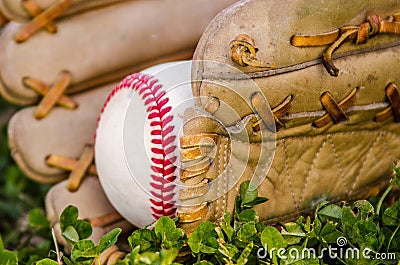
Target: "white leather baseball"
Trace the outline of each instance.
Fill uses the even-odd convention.
[[[162,216],[175,216],[177,195],[175,181],[178,181],[178,169],[174,164],[177,159],[177,134],[183,122],[181,112],[192,103],[192,97],[190,81],[191,61],[183,61],[158,65],[127,77],[111,92],[107,99],[98,122],[95,143],[95,160],[100,181],[105,192],[111,203],[121,215],[137,227],[143,227],[150,224]],[[180,109],[181,104],[186,105]]]

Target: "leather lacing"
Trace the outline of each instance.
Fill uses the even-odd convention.
[[[328,125],[332,122],[336,124],[348,120],[348,117],[346,113],[354,104],[356,100],[356,95],[360,88],[355,88],[344,98],[338,103],[333,97],[329,91],[323,92],[320,98],[321,104],[326,112],[327,113],[312,122],[312,126],[316,128],[322,128]],[[394,83],[389,83],[385,90],[387,98],[390,104],[390,106],[380,112],[374,117],[373,121],[378,122],[382,122],[394,116],[394,122],[400,122],[400,94],[397,87]],[[286,116],[291,107],[294,96],[289,94],[282,102],[272,109],[272,113],[273,113],[277,131],[285,126],[280,118]],[[262,121],[268,125],[271,121],[269,117],[265,118],[262,112],[267,106],[263,100],[257,100],[259,101],[252,100],[252,105],[256,111],[260,120],[253,124],[253,128],[258,128],[254,130],[256,131],[261,129],[257,127],[260,121]],[[270,129],[270,126],[266,127]]]
[[[72,110],[78,108],[78,103],[68,96],[64,95],[65,91],[69,85],[72,77],[70,71],[61,71],[53,85],[51,86],[36,78],[28,77],[23,78],[23,84],[37,93],[44,96],[34,111],[34,117],[37,119],[41,119],[47,116],[54,107],[57,104],[65,108]],[[86,174],[97,176],[95,165],[93,165],[94,151],[92,145],[86,145],[79,159],[71,158],[54,154],[50,154],[46,159],[46,164],[51,167],[55,167],[70,172],[68,180],[67,189],[72,192],[77,190]]]
[[[92,176],[98,176],[96,167],[94,163],[94,149],[93,145],[88,144],[84,147],[83,151],[78,159],[52,154],[46,157],[45,161],[48,166],[57,168],[65,171],[70,172],[67,181],[66,187],[68,191],[73,192],[77,191],[85,177],[89,175]],[[95,217],[87,221],[94,227],[107,227],[122,221],[125,220],[115,209],[113,211],[104,215]],[[117,245],[114,245],[109,248],[101,255],[100,264],[114,264],[116,261],[124,258],[126,254],[118,249]]]
[[[180,190],[184,196],[184,201],[190,199],[190,192],[195,196],[200,196],[205,194],[208,188],[207,184],[211,178],[217,176],[212,176],[208,172],[213,166],[215,155],[209,143],[205,144],[204,138],[210,139],[217,147],[219,140],[227,137],[217,134],[206,133],[195,135],[188,135],[180,138],[180,142],[182,153],[182,161],[184,165],[190,163],[189,166],[184,167],[181,173],[181,181],[186,184],[188,190]],[[348,120],[347,111],[354,105],[359,88],[355,88],[346,96],[338,102],[333,97],[329,91],[323,92],[320,98],[321,103],[326,113],[312,123],[312,127],[321,128],[333,123],[339,123]],[[259,119],[253,126],[254,130],[259,131],[261,121],[265,124],[267,129],[271,127],[271,122],[275,122],[277,130],[286,127],[281,118],[288,114],[294,99],[294,95],[289,95],[280,103],[272,109],[273,118],[263,113],[268,106],[265,101],[260,92],[256,92],[251,97],[251,103]],[[393,117],[395,122],[400,122],[400,94],[397,87],[394,83],[389,83],[385,89],[387,98],[391,106],[378,113],[373,120],[375,122],[382,122]],[[207,202],[200,205],[189,207],[181,207],[178,211],[178,217],[180,222],[185,223],[197,221],[205,217],[208,213]],[[215,101],[212,97],[210,100]],[[194,179],[193,183],[189,182]]]
[[[261,61],[256,58],[256,54],[258,50],[255,46],[255,41],[251,37],[246,34],[239,34],[230,44],[230,55],[232,60],[238,64],[242,66],[249,66],[265,68],[274,68],[274,65],[268,62]]]
[[[272,108],[272,112],[273,118],[268,116],[269,111],[269,106],[264,98],[260,92],[255,92],[251,97],[251,103],[256,112],[257,116],[260,117],[257,122],[252,125],[255,132],[260,131],[260,124],[262,120],[269,130],[274,130],[272,131],[278,130],[283,127],[284,127],[284,123],[279,119],[287,114],[291,107],[294,99],[294,95],[290,95],[286,97],[283,101],[276,106]]]
[[[84,178],[88,175],[97,176],[97,172],[96,167],[93,163],[94,155],[94,149],[92,145],[86,145],[78,160],[73,158],[53,154],[46,157],[46,163],[48,166],[58,168],[70,172],[66,187],[68,191],[73,192],[78,190]],[[125,220],[115,209],[113,211],[101,216],[99,216],[86,220],[94,227],[105,227],[113,225]],[[120,250],[116,245],[114,245],[108,249],[100,256],[100,264],[113,264],[118,260],[123,259],[126,254]]]
[[[92,163],[94,158],[94,147],[91,145],[86,145],[81,155],[77,160],[70,158],[53,154],[48,156],[46,159],[46,164],[52,167],[55,167],[67,171],[71,171],[68,178],[67,189],[72,192],[76,191],[79,187],[84,178],[87,173],[97,176],[97,171],[95,167]]]
[[[386,19],[382,19],[379,15],[374,15],[367,17],[366,22],[358,26],[345,26],[330,32],[314,35],[293,35],[290,41],[292,45],[298,47],[312,47],[330,45],[324,53],[322,59],[325,67],[330,75],[334,76],[338,76],[339,70],[334,64],[332,59],[332,55],[336,49],[337,49],[345,42],[352,42],[356,44],[364,44],[370,39],[379,34],[385,33],[400,34],[400,13],[393,14]]]
[[[334,64],[332,60],[332,55],[337,48],[342,44],[349,41],[359,44],[366,43],[370,38],[383,33],[400,34],[400,13],[396,13],[383,20],[379,15],[368,16],[365,22],[357,26],[345,26],[330,32],[313,35],[293,35],[290,41],[293,46],[300,47],[312,47],[330,45],[324,53],[322,57],[323,65],[332,76],[338,76],[339,70]],[[328,91],[324,92],[321,96],[320,100],[323,107],[327,112],[324,116],[314,121],[312,125],[317,128],[321,128],[332,122],[337,123],[347,120],[346,111],[354,104],[358,88],[351,91],[343,100],[337,102]],[[273,64],[261,61],[256,58],[256,53],[258,50],[255,46],[255,42],[251,37],[246,34],[239,34],[230,44],[230,56],[233,61],[242,66],[264,67],[273,68]],[[391,106],[376,115],[374,121],[382,121],[394,116],[395,121],[400,121],[400,99],[397,87],[393,84],[389,84],[386,90],[386,94],[390,102]],[[267,115],[269,106],[265,102],[261,93],[254,93],[251,98],[251,102],[259,119],[252,127],[255,132],[259,131],[261,122],[269,128],[273,128],[271,118]],[[291,107],[294,96],[289,94],[279,105],[272,109],[273,119],[275,123],[276,131],[285,126],[280,118],[286,115]],[[210,104],[215,107],[218,108],[217,104]]]
[[[374,121],[379,122],[385,121],[386,120],[393,116],[396,122],[400,122],[400,95],[399,91],[397,87],[394,83],[389,83],[385,90],[386,96],[387,97],[389,101],[391,106],[387,107],[386,109],[380,112],[375,116]]]
[[[320,102],[327,113],[313,122],[312,126],[319,128],[324,127],[332,122],[337,123],[342,122],[348,119],[346,112],[354,103],[356,99],[356,94],[359,88],[355,88],[342,100],[339,103],[334,99],[329,91],[323,92],[320,98]],[[276,128],[276,132],[286,125],[279,119],[288,114],[294,99],[294,95],[290,95],[287,97],[280,103],[272,109],[273,119],[275,126],[271,125],[272,119],[268,116],[266,116],[268,105],[259,92],[254,94],[251,100],[252,105],[255,110],[259,120],[253,124],[253,131],[260,131],[259,124],[262,121],[269,128]]]
[[[15,41],[19,43],[27,40],[31,36],[40,30],[40,29],[45,28],[48,32],[53,33],[57,32],[57,27],[53,21],[58,17],[64,13],[72,4],[73,0],[62,0],[58,1],[54,4],[45,10],[41,10],[43,9],[33,0],[23,1],[23,7],[27,13],[31,15],[33,19],[21,27],[14,37]]]
[[[71,81],[71,73],[68,71],[62,71],[59,75],[52,87],[38,79],[27,77],[23,79],[24,85],[43,96],[34,113],[35,118],[41,119],[48,115],[52,108],[57,104],[68,109],[76,109],[78,106],[77,102],[64,94]],[[53,34],[57,32],[57,27],[54,20],[63,14],[72,4],[73,0],[61,0],[44,10],[33,0],[25,0],[22,4],[24,9],[33,19],[21,27],[14,37],[14,40],[19,43],[26,41],[34,34],[44,27],[48,32]],[[94,157],[94,149],[92,145],[86,145],[81,155],[78,159],[52,154],[47,157],[45,162],[49,166],[58,168],[70,172],[67,184],[67,189],[71,192],[77,191],[85,176],[90,175],[97,176],[97,172],[96,167],[93,163]],[[114,211],[103,216],[99,216],[90,220],[91,225],[95,227],[105,227],[117,222],[125,220],[118,212]],[[103,254],[100,261],[101,264],[113,264],[118,260],[123,259],[126,253],[120,251],[116,245],[109,248]],[[9,21],[0,13],[0,27]]]
[[[355,88],[341,101],[338,103],[328,91],[324,92],[320,97],[320,101],[322,105],[327,112],[324,116],[314,121],[312,125],[317,128],[321,128],[327,125],[332,122],[337,123],[345,121],[348,119],[346,112],[355,102],[356,98],[356,94],[359,88]]]
[[[33,90],[38,94],[43,96],[34,113],[35,118],[40,119],[46,117],[53,107],[57,104],[68,109],[75,109],[78,107],[78,103],[71,98],[64,95],[65,91],[68,87],[71,81],[71,73],[68,71],[61,71],[56,80],[54,84],[51,86],[36,78],[28,77],[23,78],[23,84],[27,87]]]
[[[204,195],[208,190],[208,180],[206,175],[214,161],[215,155],[215,148],[218,143],[219,136],[217,134],[207,133],[196,135],[184,136],[180,138],[181,160],[183,164],[183,168],[181,171],[181,181],[188,187],[185,189],[180,189],[180,200],[185,200]],[[199,205],[178,207],[177,215],[180,223],[187,223],[199,220],[206,216],[208,212],[207,203],[203,203]]]

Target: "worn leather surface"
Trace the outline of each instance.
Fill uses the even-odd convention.
[[[221,0],[217,1],[205,0],[188,1],[184,0],[166,0],[162,1],[149,0],[145,1],[126,1],[66,18],[57,23],[58,31],[54,35],[42,30],[23,43],[18,44],[12,39],[16,32],[21,28],[21,24],[11,22],[4,28],[0,37],[0,92],[3,97],[16,104],[34,104],[39,98],[37,94],[23,85],[23,77],[37,78],[48,84],[52,84],[60,71],[66,70],[72,73],[72,81],[66,93],[72,93],[100,85],[107,81],[118,80],[131,73],[161,62],[191,58],[194,49],[202,33],[209,22],[218,12],[235,1],[231,0]]]
[[[26,11],[23,7],[23,0],[0,0],[0,11],[10,20],[18,22],[26,22],[31,20],[31,16]],[[68,16],[95,8],[103,7],[104,6],[127,0],[73,0],[71,5],[61,17]],[[35,0],[36,3],[44,10],[50,7],[58,2],[57,0]]]
[[[261,132],[253,133],[253,124],[257,118],[252,117],[242,133],[228,135],[226,128],[234,126],[255,113],[250,97],[260,90],[272,109],[291,94],[294,98],[287,113],[279,119],[283,127],[277,127],[276,138],[276,148],[271,166],[259,188],[260,194],[270,200],[258,208],[261,220],[268,222],[275,222],[292,219],[314,207],[321,200],[337,201],[351,197],[368,196],[368,190],[377,184],[384,185],[389,179],[394,161],[400,157],[400,124],[392,118],[382,122],[374,122],[374,116],[390,105],[384,89],[391,83],[400,85],[400,77],[398,73],[400,45],[400,37],[396,35],[382,34],[368,40],[366,44],[345,43],[336,52],[334,62],[340,70],[338,77],[329,76],[320,59],[327,46],[317,47],[295,47],[290,44],[290,38],[297,34],[316,34],[328,32],[347,25],[358,25],[366,21],[366,16],[376,14],[383,18],[400,11],[400,1],[390,0],[385,1],[365,0],[354,3],[347,1],[288,1],[245,0],[233,5],[215,18],[204,33],[195,52],[194,59],[216,61],[231,67],[217,67],[213,64],[199,62],[193,70],[193,79],[202,81],[193,85],[193,95],[215,98],[234,109],[237,115],[230,115],[224,107],[219,107],[213,115],[219,120],[219,124],[203,118],[189,120],[185,130],[185,136],[215,133],[225,140],[224,146],[217,142],[217,150],[222,148],[235,149],[231,157],[229,150],[214,157],[211,168],[219,168],[223,170],[206,173],[196,180],[223,178],[221,184],[239,177],[241,182],[252,178],[259,158],[261,134],[268,131],[267,126],[261,126]],[[238,34],[247,34],[254,39],[258,49],[257,58],[274,64],[276,69],[264,69],[236,65],[230,58],[229,44]],[[357,87],[355,103],[346,112],[347,120],[337,123],[332,122],[321,128],[314,128],[311,123],[327,113],[320,100],[322,94],[328,91],[338,103]],[[200,222],[206,219],[217,220],[222,217],[224,210],[232,211],[239,184],[215,201],[208,202],[208,214]],[[253,87],[247,85],[248,80],[234,72],[235,68],[244,72],[257,85]],[[203,99],[198,104],[206,108],[208,101]],[[245,168],[244,172],[235,170],[241,166]],[[229,88],[214,83],[228,84]],[[201,195],[195,192],[194,197]]]
[[[54,108],[45,119],[39,120],[35,119],[33,115],[35,108],[31,107],[26,108],[16,113],[11,119],[8,126],[9,144],[13,158],[27,176],[37,181],[47,183],[60,181],[68,176],[68,172],[48,166],[45,161],[46,157],[51,154],[64,156],[76,159],[79,158],[85,145],[94,143],[94,137],[97,120],[104,102],[111,90],[115,87],[116,83],[112,83],[78,95],[73,97],[78,103],[79,107],[74,110],[69,110],[59,107]]]
[[[254,39],[258,50],[257,57],[263,60],[272,62],[276,68],[289,67],[320,58],[321,52],[327,48],[323,46],[305,49],[292,46],[289,39],[296,34],[315,34],[329,32],[340,27],[350,25],[358,25],[366,21],[367,16],[375,14],[385,18],[400,11],[398,0],[375,1],[369,0],[358,1],[357,5],[343,0],[324,2],[317,0],[277,1],[247,0],[240,1],[215,18],[203,35],[196,49],[196,59],[205,59],[212,58],[217,61],[236,66],[229,57],[229,43],[238,35],[243,33],[247,34]],[[340,47],[338,54],[361,49],[395,41],[399,38],[387,35],[383,35],[371,39],[363,46],[355,46],[348,43]],[[260,72],[258,69],[247,67],[239,67],[243,72]]]

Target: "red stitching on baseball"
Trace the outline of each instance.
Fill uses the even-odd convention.
[[[174,128],[173,125],[169,125],[174,117],[170,115],[171,107],[166,105],[170,99],[166,96],[166,92],[162,88],[162,84],[158,84],[158,80],[148,75],[140,73],[136,73],[127,77],[114,88],[107,98],[101,111],[102,114],[110,101],[119,90],[126,89],[130,89],[136,91],[142,98],[148,113],[148,119],[151,120],[150,125],[152,129],[150,133],[153,137],[151,144],[158,146],[151,148],[151,152],[156,156],[151,158],[152,165],[151,168],[153,174],[151,174],[152,181],[150,184],[153,189],[150,193],[158,200],[150,199],[151,205],[152,215],[156,220],[163,216],[175,217],[176,211],[175,200],[173,202],[175,185],[173,183],[176,179],[175,173],[176,167],[174,163],[178,157],[174,156],[168,157],[177,147],[173,144],[176,137],[171,134]],[[101,118],[101,114],[98,118],[98,125]]]
[[[164,195],[159,193],[157,193],[154,191],[149,192],[155,197],[160,200],[163,201],[167,201],[171,203],[172,203],[171,201],[173,198],[175,194],[173,193],[169,193],[168,195]],[[155,200],[149,200],[153,202]]]

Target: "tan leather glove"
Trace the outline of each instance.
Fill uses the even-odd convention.
[[[9,133],[11,152],[17,163],[31,179],[47,183],[56,182],[66,178],[70,174],[64,170],[54,168],[54,163],[46,161],[54,155],[76,160],[81,156],[86,145],[93,145],[96,122],[107,95],[125,75],[161,61],[190,58],[200,35],[210,20],[221,9],[234,1],[223,0],[204,6],[205,0],[191,2],[176,0],[166,1],[127,1],[60,20],[60,30],[54,36],[43,31],[33,36],[29,41],[18,44],[11,38],[22,25],[10,23],[0,35],[0,70],[1,82],[0,87],[1,95],[13,102],[19,104],[35,103],[41,100],[38,106],[26,108],[14,116],[9,125]],[[142,23],[142,14],[147,16],[146,23]],[[43,98],[36,91],[45,94]],[[66,169],[72,165],[67,163]],[[65,94],[76,93],[71,96]]]
[[[106,198],[95,177],[97,173],[93,153],[94,134],[98,117],[107,96],[116,85],[127,75],[162,62],[191,58],[196,45],[202,33],[211,19],[225,7],[236,1],[232,0],[201,0],[189,1],[183,0],[143,1],[35,1],[46,12],[54,12],[53,7],[69,3],[69,9],[55,20],[58,30],[54,35],[46,31],[51,23],[46,25],[20,44],[18,37],[38,16],[29,22],[23,18],[22,23],[12,21],[3,28],[0,37],[0,95],[11,102],[20,105],[31,105],[17,112],[12,118],[8,126],[9,142],[12,155],[18,165],[28,177],[42,183],[63,183],[55,186],[48,196],[46,203],[50,221],[55,224],[64,206],[75,203],[86,218],[102,218],[104,212],[107,216],[111,206],[98,198]],[[21,13],[20,4],[32,4],[33,1],[0,1],[2,8],[8,7],[10,12]],[[96,236],[100,236],[108,230],[102,226]],[[96,196],[87,190],[96,189]],[[84,176],[91,176],[89,181]]]
[[[119,2],[126,1],[124,0],[52,0],[2,0],[0,3],[0,11],[11,21],[35,24],[33,21],[45,23],[41,26],[49,30],[53,27],[52,23],[54,19],[60,18],[87,11],[94,8],[97,8]],[[53,19],[48,21],[43,21],[49,14]]]
[[[23,43],[17,43],[14,38],[26,24],[11,22],[4,28],[0,37],[0,94],[5,98],[14,103],[24,105],[38,102],[42,94],[46,94],[51,86],[57,87],[54,97],[64,91],[69,94],[95,87],[108,82],[121,80],[127,75],[155,64],[167,61],[190,58],[201,34],[211,19],[223,8],[234,2],[233,0],[212,1],[212,6],[209,0],[196,0],[191,2],[179,0],[166,0],[162,1],[124,1],[71,16],[64,17],[57,22],[58,30],[54,35],[42,30]],[[76,108],[74,104],[63,99],[61,104],[69,108]],[[40,111],[37,117],[42,117],[46,115],[46,111]]]
[[[339,1],[285,1],[248,0],[241,1],[222,12],[211,22],[197,46],[194,59],[203,60],[196,64],[192,73],[194,81],[193,96],[202,97],[197,106],[210,116],[191,114],[184,128],[185,135],[181,138],[183,170],[180,180],[186,184],[186,190],[181,191],[181,199],[189,203],[179,209],[180,220],[189,227],[205,220],[219,221],[223,216],[224,211],[232,211],[239,184],[247,179],[263,180],[258,183],[260,196],[269,198],[268,202],[258,207],[260,219],[270,223],[292,219],[312,209],[319,201],[326,200],[334,202],[351,197],[366,197],[373,188],[388,183],[394,161],[400,157],[400,95],[397,87],[400,83],[398,55],[400,51],[400,2],[393,0],[363,0],[356,3]],[[262,155],[262,145],[270,143],[274,132],[276,144],[271,165],[267,156]],[[214,183],[229,183],[219,193],[215,193]],[[208,196],[210,190],[219,196]],[[263,168],[271,167],[261,176]],[[198,202],[190,206],[190,202]]]

